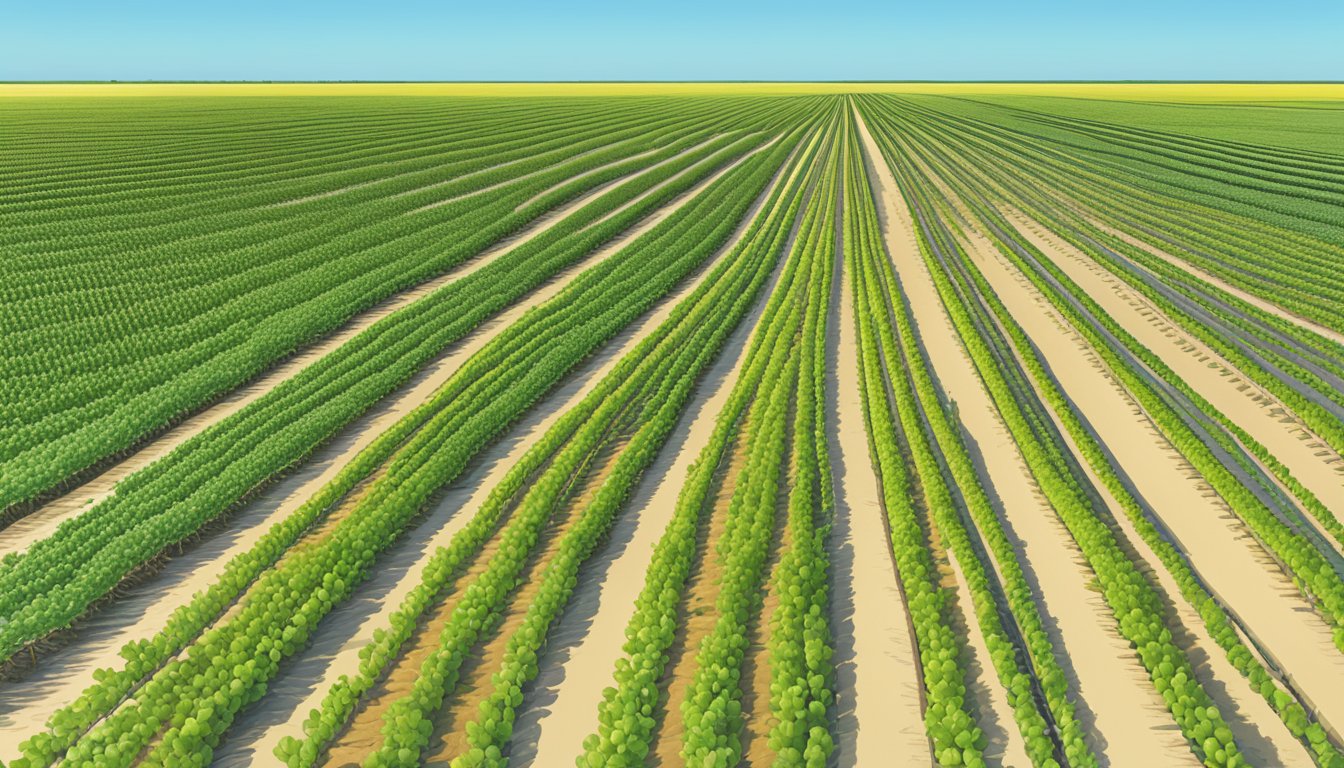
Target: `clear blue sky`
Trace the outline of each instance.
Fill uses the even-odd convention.
[[[0,80],[88,79],[491,80],[577,80],[1098,79],[1344,79],[1344,0],[1183,1],[1179,0],[1032,2],[939,1],[749,2],[686,0],[679,2],[410,2],[261,2],[0,0]]]

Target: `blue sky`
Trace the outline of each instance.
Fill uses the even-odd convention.
[[[730,2],[497,2],[256,2],[0,0],[0,80],[88,79],[511,80],[1172,79],[1344,80],[1344,1],[1206,2],[1131,0],[1124,2],[938,2]]]

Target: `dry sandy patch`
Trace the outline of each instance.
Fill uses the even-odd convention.
[[[914,630],[895,568],[880,488],[869,452],[858,365],[859,354],[852,278],[847,270],[840,270],[839,297],[833,300],[828,345],[826,422],[836,485],[836,511],[829,542],[832,575],[832,631],[834,636],[836,676],[836,764],[840,766],[891,765],[928,766],[934,761],[923,718],[925,702]]]

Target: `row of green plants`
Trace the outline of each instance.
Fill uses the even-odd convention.
[[[817,331],[824,333],[833,260],[839,151],[838,132],[833,122],[816,162],[822,166],[791,249],[801,261],[787,299],[799,305],[794,326],[778,337],[792,348],[769,367],[740,439],[745,461],[727,504],[723,534],[712,544],[719,571],[714,623],[698,643],[689,687],[680,706],[683,760],[696,765],[735,765],[745,756],[743,696],[752,682],[744,673],[758,629],[781,617],[777,608],[764,615],[764,597],[772,589],[770,576],[785,564],[776,562],[772,552],[806,544],[794,540],[794,535],[812,538],[820,494],[806,465],[816,463],[816,431],[801,400],[816,398],[816,388],[810,378],[825,347],[817,345]],[[776,675],[788,675],[788,668],[771,668],[770,712],[775,721],[767,736],[767,747],[779,747],[775,760],[788,765],[823,765],[833,746],[825,721],[831,700],[828,631],[824,627],[815,671],[805,671],[796,704],[802,712],[783,712],[774,691],[779,683],[798,683]],[[766,662],[775,658],[784,639],[771,632],[766,635]],[[810,564],[824,582],[827,563],[824,559]],[[792,525],[796,515],[809,518],[801,530]],[[772,594],[780,603],[792,598],[788,592]]]
[[[1340,765],[1340,753],[1291,690],[1287,690],[1246,645],[1224,606],[1199,577],[1184,555],[1171,542],[1154,519],[1150,518],[1106,459],[1101,447],[1086,429],[1033,352],[1021,329],[1011,322],[1006,310],[992,293],[981,275],[975,274],[982,294],[987,297],[1000,320],[1014,336],[1014,343],[1027,363],[1037,384],[1093,469],[1118,501],[1139,533],[1179,584],[1183,595],[1199,613],[1211,637],[1224,650],[1233,666],[1240,671],[1280,717],[1294,736],[1304,741],[1321,765]]]
[[[783,548],[775,567],[771,587],[776,603],[769,619],[768,654],[771,726],[766,742],[777,766],[825,766],[835,747],[830,728],[836,693],[830,614],[830,565],[828,541],[836,509],[826,413],[829,326],[835,295],[834,282],[842,191],[844,144],[836,143],[816,198],[821,206],[819,223],[803,242],[816,253],[807,305],[817,308],[806,316],[798,351],[800,364],[793,408],[791,484],[788,488]]]
[[[644,236],[577,278],[553,300],[528,313],[469,360],[425,405],[434,414],[400,447],[354,509],[322,539],[291,553],[275,568],[264,573],[231,612],[137,690],[126,704],[93,728],[67,752],[66,761],[79,762],[114,745],[119,755],[144,751],[147,763],[203,764],[241,707],[261,696],[283,659],[299,651],[320,620],[364,579],[382,551],[399,538],[433,492],[457,476],[480,448],[592,351],[652,305],[717,249],[763,188],[788,149],[779,144],[736,167]]]
[[[137,166],[123,168],[116,184],[108,186],[81,179],[64,180],[44,196],[25,203],[21,193],[12,205],[26,215],[17,231],[6,233],[8,243],[24,247],[47,268],[63,265],[56,257],[62,246],[95,246],[94,238],[68,225],[70,215],[76,212],[88,219],[93,229],[115,236],[143,235],[137,244],[151,267],[158,268],[166,259],[155,246],[163,236],[179,239],[239,229],[285,215],[281,208],[304,200],[319,208],[327,198],[362,191],[363,199],[374,199],[364,186],[374,182],[397,190],[399,177],[416,175],[414,190],[428,183],[460,183],[466,175],[491,170],[532,157],[520,151],[522,139],[534,139],[542,155],[562,147],[564,135],[582,141],[603,124],[601,117],[578,110],[544,110],[536,116],[547,123],[507,113],[463,113],[461,122],[450,126],[431,120],[409,128],[403,120],[389,119],[372,131],[340,137],[306,137],[272,152],[252,154],[220,171],[215,164],[220,155],[199,154],[190,165],[175,164],[153,174],[138,173]],[[614,111],[607,126],[619,131],[634,125],[634,114]],[[225,139],[197,146],[197,152],[222,152],[230,146]],[[202,228],[186,228],[181,216],[206,216]],[[91,255],[114,256],[117,250],[97,245]],[[482,157],[482,151],[499,150],[500,158]],[[108,279],[125,276],[110,272],[96,276]],[[289,213],[304,215],[312,212],[301,208]]]
[[[162,467],[138,475],[123,483],[118,490],[120,494],[125,493],[137,488],[142,484],[147,485],[151,482],[155,472]],[[581,217],[569,223],[566,228],[569,234],[582,229],[584,224],[588,223],[593,218],[585,219]],[[93,511],[95,514],[79,521],[77,525],[82,525],[96,518],[98,514],[102,513],[104,508],[100,507]],[[554,241],[555,237],[567,234],[565,230],[546,233],[553,236],[549,240]],[[610,204],[615,205],[623,201],[620,196],[613,196]],[[533,250],[534,252],[547,245],[547,242],[538,242]],[[192,449],[199,448],[199,443],[205,440],[199,440],[192,443]],[[602,210],[593,210],[593,217],[604,212]],[[323,360],[317,367],[330,362],[330,360]],[[370,334],[359,341],[364,341],[375,334]],[[67,530],[74,529],[77,524],[71,524]],[[18,558],[10,558],[11,562]],[[513,266],[518,266],[517,261]],[[597,205],[597,209],[603,208]]]
[[[43,280],[31,286],[32,296],[12,302],[21,314],[14,325],[16,375],[33,384],[36,376],[72,376],[95,368],[118,372],[136,361],[124,357],[134,348],[152,362],[186,340],[197,343],[209,333],[223,330],[213,325],[229,307],[260,288],[273,289],[313,268],[306,260],[316,254],[339,265],[342,254],[337,248],[310,255],[309,249],[371,224],[358,208],[324,197],[316,214],[325,214],[325,221],[302,211],[279,211],[253,202],[247,209],[276,231],[276,236],[247,250],[240,247],[184,268],[181,253],[208,241],[212,216],[221,214],[211,209],[174,212],[173,226],[196,228],[187,232],[160,232],[149,226],[134,234],[135,243],[108,243],[108,255],[93,262],[98,268],[76,264],[53,265],[37,273]],[[478,190],[518,172],[511,169],[491,170],[491,158],[475,152],[444,168],[462,191]],[[562,137],[542,144],[537,167],[563,161],[585,151],[564,145]],[[61,289],[63,272],[84,291],[96,290],[103,303],[73,300]],[[513,137],[496,148],[515,155],[528,149],[527,136]],[[570,139],[575,143],[593,145],[602,138],[600,125]],[[226,218],[237,226],[228,232],[231,238],[254,234],[255,225],[238,225],[238,213]],[[58,346],[68,342],[73,332],[81,335],[80,357],[68,355]],[[146,326],[137,330],[109,314],[108,303],[117,307],[113,312],[134,312],[132,321]],[[122,275],[115,259],[135,258],[133,273]],[[43,354],[42,365],[31,371],[23,354]],[[349,216],[332,222],[332,209],[345,209]],[[27,417],[46,413],[32,410],[42,403],[20,403],[28,406]],[[340,244],[357,251],[363,245],[348,238]],[[286,289],[287,300],[297,303],[299,293]],[[174,269],[172,276],[158,276],[159,269]],[[53,323],[51,314],[60,309],[61,323]],[[107,284],[106,279],[122,278],[122,284]],[[105,333],[115,325],[118,332],[114,338]],[[92,403],[78,401],[89,413]],[[104,229],[101,238],[116,241]],[[256,264],[248,259],[251,253],[260,257]],[[461,207],[448,218],[461,217]],[[335,280],[322,288],[330,289],[338,284]],[[472,175],[472,171],[486,171],[485,176]],[[449,254],[448,264],[461,256]]]
[[[403,419],[365,448],[331,480],[290,515],[274,524],[252,547],[230,559],[212,585],[193,595],[190,601],[175,609],[162,630],[153,636],[130,641],[118,653],[125,662],[120,668],[99,668],[93,675],[95,682],[70,703],[53,713],[40,731],[19,744],[21,757],[10,763],[8,768],[35,768],[52,764],[91,726],[114,710],[130,693],[203,632],[245,591],[262,572],[271,567],[362,481],[384,463],[418,424]]]
[[[861,356],[859,368],[863,408],[871,460],[878,479],[899,584],[914,633],[920,664],[919,675],[924,694],[924,719],[934,759],[941,766],[985,767],[986,736],[974,717],[968,689],[969,677],[967,639],[956,627],[955,588],[944,584],[937,564],[942,555],[930,519],[922,513],[918,501],[926,497],[910,460],[911,446],[896,417],[895,395],[888,383],[879,345],[874,343],[874,314],[882,311],[871,304],[870,288],[855,293]],[[861,286],[871,286],[859,263],[859,253],[852,247],[845,257],[857,292]],[[892,359],[887,366],[900,364]]]
[[[1099,169],[1061,151],[1056,145],[1028,135],[1008,133],[989,123],[951,120],[929,110],[911,109],[923,122],[980,143],[982,152],[1001,158],[995,167],[1022,168],[1047,175],[1074,198],[1085,203],[1091,214],[1109,218],[1114,225],[1159,248],[1176,248],[1182,257],[1251,293],[1336,329],[1344,328],[1344,314],[1339,313],[1339,300],[1344,291],[1337,283],[1331,246],[1253,218],[1146,189],[1118,168]],[[1308,333],[1304,343],[1310,344],[1324,341]]]
[[[1337,163],[1323,162],[1320,155],[1309,156],[1268,146],[1236,145],[1225,142],[1161,130],[1138,128],[1118,123],[1048,114],[1037,110],[1033,118],[1048,124],[1113,140],[1126,146],[1159,152],[1169,156],[1175,153],[1207,158],[1235,173],[1244,168],[1249,174],[1263,174],[1279,180],[1291,182],[1299,178],[1307,179],[1319,190],[1344,190],[1344,181],[1339,172],[1342,168]]]
[[[1001,248],[1032,276],[1054,287],[1046,293],[1067,316],[1085,319],[1084,333],[1091,333],[1093,343],[1106,345],[1102,356],[1111,355],[1109,362],[1126,366],[1123,373],[1146,409],[1164,416],[1157,421],[1162,430],[1259,537],[1268,551],[1288,569],[1305,596],[1318,603],[1330,624],[1338,625],[1339,579],[1329,560],[1336,557],[1332,545],[1321,536],[1295,505],[1274,484],[1246,452],[1265,457],[1269,452],[1198,395],[1157,357],[1130,336],[1046,258],[1014,240],[1013,229],[997,211],[967,193],[989,229],[996,235]],[[1332,533],[1339,528],[1334,516],[1277,461],[1268,462],[1268,469],[1305,501],[1303,505]],[[1258,494],[1246,483],[1259,481],[1265,493]],[[1153,297],[1161,306],[1175,312],[1159,295]],[[1192,420],[1191,414],[1204,415],[1203,422]],[[1168,387],[1164,392],[1149,376]],[[1199,328],[1197,334],[1208,335],[1207,329]],[[1185,397],[1185,404],[1170,398]],[[1114,349],[1106,339],[1116,339]],[[950,159],[945,167],[956,167]]]
[[[558,126],[593,120],[597,115],[577,104],[566,105],[544,100],[510,106],[488,101],[431,105],[391,99],[374,113],[365,105],[333,103],[326,119],[302,112],[293,101],[281,99],[260,110],[241,104],[203,120],[199,116],[171,115],[154,103],[101,105],[116,117],[104,133],[91,133],[82,145],[52,142],[25,158],[24,169],[7,165],[0,174],[16,192],[13,204],[26,209],[48,210],[63,192],[82,202],[103,207],[89,212],[116,213],[120,202],[133,209],[145,204],[133,202],[128,193],[137,188],[151,193],[149,201],[164,205],[179,204],[167,191],[194,192],[213,182],[229,189],[260,184],[313,183],[313,192],[339,188],[347,184],[310,178],[307,169],[333,174],[362,170],[374,159],[407,160],[416,152],[432,151],[437,147],[459,148],[484,139],[486,130],[525,129],[527,106],[535,109],[538,117]],[[140,131],[144,125],[161,123],[159,130],[187,130],[174,141],[143,147],[132,163],[125,156],[96,154],[119,141],[134,140],[124,129],[137,124]],[[458,121],[445,125],[443,116],[454,111]],[[210,136],[195,135],[207,124]],[[621,114],[621,106],[612,106],[608,114]],[[199,170],[199,176],[184,171]]]
[[[491,693],[479,704],[477,718],[466,725],[467,751],[453,759],[454,767],[501,766],[507,762],[504,754],[518,709],[523,705],[523,687],[537,675],[540,651],[552,626],[577,585],[580,568],[609,529],[638,478],[653,460],[690,396],[697,377],[720,351],[735,327],[748,312],[778,259],[784,231],[778,218],[772,216],[770,232],[754,232],[738,257],[750,260],[741,266],[730,265],[708,278],[702,295],[687,300],[696,302],[690,311],[669,321],[677,323],[676,335],[650,353],[635,350],[634,359],[656,360],[654,354],[668,343],[681,347],[671,365],[655,363],[662,369],[664,379],[641,414],[647,420],[635,433],[606,478],[582,510],[576,524],[560,543],[558,552],[540,577],[539,593],[507,642],[504,667],[493,676]]]
[[[1081,307],[1071,307],[1076,322],[1100,329],[1117,340],[1113,347],[1095,330],[1088,341],[1107,345],[1102,355],[1110,366],[1125,366],[1125,371],[1119,374],[1136,398],[1172,442],[1247,525],[1268,552],[1285,567],[1304,596],[1314,603],[1335,631],[1335,644],[1341,644],[1340,609],[1344,604],[1344,584],[1331,560],[1338,558],[1331,544],[1321,538],[1290,501],[1277,497],[1289,510],[1271,507],[1269,501],[1258,495],[1214,449],[1217,445],[1234,463],[1262,478],[1255,464],[1244,454],[1230,432],[1195,426],[1163,397],[1163,393],[1146,379],[1134,358],[1168,383],[1180,381],[1159,359],[1122,330],[1073,284],[1059,281]],[[1019,243],[1014,250],[1023,269],[1038,268],[1057,279],[1062,276],[1043,256],[1025,260]],[[1217,421],[1227,419],[1185,385],[1171,384],[1189,398],[1197,412],[1212,414]],[[1326,528],[1339,529],[1331,513],[1318,502],[1306,507],[1327,522]],[[1251,442],[1258,454],[1268,453],[1261,445]],[[1315,500],[1298,484],[1297,490],[1307,499]],[[1269,478],[1260,481],[1275,491]]]
[[[716,421],[713,434],[689,470],[669,525],[655,548],[634,613],[626,631],[625,655],[615,661],[615,686],[605,690],[598,714],[599,730],[585,740],[580,766],[642,766],[659,716],[660,684],[675,637],[682,594],[697,560],[712,555],[698,552],[697,531],[705,524],[709,503],[721,466],[735,443],[745,415],[766,392],[760,388],[768,370],[774,371],[789,347],[780,341],[785,328],[792,327],[797,310],[796,302],[785,301],[791,285],[798,279],[799,259],[790,255],[745,354],[743,369]],[[809,184],[819,165],[811,160],[817,144],[814,139],[806,164]],[[784,222],[794,221],[803,195],[795,195]]]
[[[1052,232],[1060,232],[1067,241],[1142,292],[1167,315],[1208,343],[1240,371],[1250,371],[1253,379],[1262,381],[1332,445],[1342,444],[1344,433],[1338,421],[1320,406],[1300,395],[1280,379],[1278,373],[1266,370],[1221,334],[1176,305],[1165,296],[1161,285],[1153,285],[1134,272],[1133,262],[1141,251],[1092,227],[1063,210],[1043,207],[1028,208],[1035,219],[1049,224]],[[1289,490],[1293,499],[1309,512],[1321,528],[1338,542],[1344,543],[1344,527],[1333,513],[1280,462],[1267,448],[1211,405],[1182,379],[1163,368],[1158,374],[1219,426],[1209,425],[1209,432],[1248,473],[1263,479],[1264,474],[1242,452],[1249,453]],[[1187,274],[1159,259],[1160,267],[1153,270],[1171,284]],[[1270,497],[1280,495],[1270,480],[1259,479]],[[1290,516],[1296,512],[1290,501],[1286,506]],[[1030,206],[1040,203],[1018,197]],[[1178,288],[1183,294],[1198,299],[1186,290]]]
[[[1085,167],[1052,165],[1044,148],[1022,142],[1011,155],[1004,153],[1001,136],[992,141],[971,135],[979,151],[999,157],[1008,168],[1023,167],[1047,179],[1093,213],[1119,229],[1162,248],[1176,248],[1181,256],[1235,284],[1247,265],[1265,261],[1280,270],[1295,270],[1312,261],[1311,254],[1275,252],[1283,236],[1261,224],[1247,235],[1238,236],[1236,220],[1219,212],[1180,207],[1178,202],[1151,196],[1140,196],[1107,177]],[[1205,308],[1220,321],[1254,337],[1256,355],[1262,355],[1337,405],[1344,404],[1337,387],[1318,377],[1333,377],[1335,385],[1344,373],[1344,346],[1223,292],[1162,259],[1120,241],[1115,248],[1163,279],[1164,283]],[[1320,268],[1290,280],[1283,278],[1262,285],[1242,287],[1309,317],[1316,315],[1292,297],[1302,294],[1336,312],[1344,293],[1330,284],[1335,273],[1329,257],[1318,257]],[[1237,265],[1231,274],[1210,260],[1215,253],[1226,253],[1225,260]],[[1288,398],[1309,406],[1303,397],[1289,390]],[[985,171],[995,172],[996,163]],[[1327,326],[1331,318],[1321,317]]]
[[[1283,228],[1338,244],[1344,236],[1339,204],[1344,198],[1337,189],[1333,192],[1312,189],[1308,184],[1271,180],[1262,166],[1258,168],[1245,162],[1215,161],[1200,156],[1158,152],[1149,147],[1127,146],[1113,139],[1101,139],[1072,130],[1061,130],[1041,120],[1032,120],[1025,126],[1001,109],[993,118],[1006,131],[1035,135],[1094,166],[1129,173],[1144,188],[1160,191],[1169,196],[1201,203],[1272,223]]]
[[[316,120],[300,120],[294,101],[272,98],[263,110],[243,109],[209,119],[209,137],[180,136],[176,152],[159,152],[167,143],[144,149],[132,159],[98,154],[111,135],[91,134],[87,146],[92,151],[73,162],[61,142],[21,158],[32,162],[45,155],[54,160],[25,174],[0,172],[14,195],[0,205],[44,215],[25,219],[24,234],[6,231],[6,244],[40,243],[50,237],[78,232],[63,224],[68,202],[81,201],[84,216],[109,216],[99,225],[158,226],[171,221],[164,211],[202,202],[212,185],[217,210],[250,207],[234,197],[237,193],[274,192],[266,204],[283,205],[329,193],[347,194],[369,182],[384,183],[470,157],[505,140],[532,135],[540,145],[568,132],[576,135],[593,126],[606,125],[615,132],[641,120],[652,126],[676,119],[679,111],[709,123],[735,112],[770,111],[769,99],[691,97],[680,101],[676,110],[665,97],[609,99],[444,99],[434,104],[389,98],[371,115],[368,101],[331,104],[331,112]],[[151,124],[171,117],[143,102],[117,114],[114,123],[103,125],[109,134],[140,119]],[[424,174],[415,190],[451,183],[457,174]],[[510,153],[502,159],[510,163],[530,157],[527,153]],[[60,265],[46,252],[37,252],[47,266]],[[498,159],[481,167],[498,167]],[[796,99],[800,105],[818,99]]]
[[[385,216],[331,215],[343,203],[330,201],[312,218],[279,211],[267,213],[277,234],[241,252],[204,254],[196,263],[209,267],[182,268],[183,250],[194,251],[200,239],[165,233],[136,233],[136,237],[164,238],[157,248],[171,258],[162,268],[175,270],[176,278],[162,279],[141,264],[154,259],[145,249],[121,246],[141,259],[124,289],[88,285],[93,278],[76,271],[69,278],[101,301],[73,299],[51,282],[53,270],[43,272],[44,282],[29,300],[6,304],[15,314],[16,356],[8,361],[6,409],[19,427],[5,437],[6,458],[16,470],[5,475],[11,483],[28,482],[32,493],[46,488],[26,470],[45,472],[47,486],[99,457],[106,448],[131,441],[140,433],[122,434],[127,429],[153,429],[182,412],[181,394],[203,397],[241,382],[267,361],[282,356],[360,307],[345,302],[377,299],[419,275],[430,276],[458,262],[529,220],[523,217],[478,242],[471,234],[492,220],[475,214],[464,204],[444,213],[437,229],[458,233],[456,247],[444,248],[441,239],[418,239],[419,246],[395,236]],[[133,416],[111,433],[105,420],[129,404]],[[137,329],[117,320],[108,307],[121,307],[144,327]],[[385,240],[374,260],[360,264],[339,256],[347,251],[358,259]],[[199,367],[213,359],[225,360],[231,368],[206,375]],[[355,232],[372,224],[379,230],[374,241],[354,241]],[[174,224],[207,227],[209,217],[189,214]],[[297,322],[312,324],[296,335],[276,329]],[[489,160],[481,158],[451,166],[456,172]],[[101,271],[115,274],[118,265],[99,260]],[[508,215],[510,206],[489,211],[495,219]],[[462,185],[484,187],[491,180],[481,178]],[[172,379],[194,372],[194,378],[174,385]],[[91,317],[78,318],[78,309],[86,304]],[[501,203],[508,193],[496,193],[489,202]],[[604,141],[597,132],[581,141]],[[67,458],[72,445],[84,453]],[[23,499],[17,490],[3,498]],[[176,392],[189,384],[195,392]],[[141,424],[147,413],[156,421]],[[409,254],[417,263],[399,261]]]

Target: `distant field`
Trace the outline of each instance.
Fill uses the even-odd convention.
[[[423,84],[2,84],[0,95],[0,766],[681,766],[1344,766],[1344,105],[1344,84],[427,83]]]

